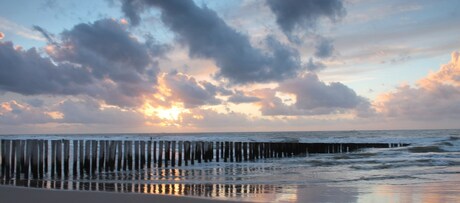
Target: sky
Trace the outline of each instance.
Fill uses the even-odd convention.
[[[119,0],[81,1],[59,0],[14,1],[0,0],[0,134],[21,133],[131,133],[266,131],[376,130],[399,129],[428,129],[457,128],[460,117],[460,0],[285,0],[246,0],[224,1],[202,0]]]

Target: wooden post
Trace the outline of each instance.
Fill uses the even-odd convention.
[[[106,157],[105,150],[105,142],[107,141],[101,140],[99,142],[99,162],[98,173],[101,174],[104,170],[105,172],[105,161]],[[125,167],[124,171],[126,169]]]
[[[220,142],[216,142],[216,162],[219,162],[219,154],[220,156],[219,150],[220,146]]]
[[[91,142],[92,141],[89,140],[85,141],[85,170],[86,174],[87,174],[91,177],[92,173],[91,175]]]
[[[128,141],[124,144],[127,145],[127,151],[125,152],[127,157],[127,164],[128,170],[133,170],[133,166],[132,153],[132,141]]]
[[[91,174],[94,176],[97,169],[97,157],[98,159],[97,152],[97,148],[98,142],[96,140],[92,140],[91,143]]]
[[[191,165],[194,165],[195,155],[195,148],[196,142],[192,141],[191,143],[190,150],[190,155]]]
[[[248,144],[249,143],[245,142],[243,144],[243,151],[244,161],[247,161],[248,159],[248,148],[247,150],[248,146]]]
[[[147,143],[147,170],[150,171],[151,169],[152,153],[152,140],[149,140]]]
[[[4,153],[1,154],[4,155],[4,159],[3,159],[2,163],[4,166],[4,174],[5,180],[9,180],[10,178],[11,173],[10,164],[11,157],[9,156],[11,155],[10,150],[10,140],[3,140],[3,145],[2,149],[4,149]]]
[[[170,160],[170,141],[165,141],[165,157],[164,161],[165,167],[168,167],[168,164]]]
[[[128,163],[128,157],[127,159],[128,151],[127,153],[128,149],[128,146],[127,141],[124,141],[122,142],[123,146],[123,155],[122,153],[123,159],[123,164],[122,169],[123,171],[127,171],[129,168],[127,167]]]
[[[15,176],[18,181],[20,179],[21,169],[21,161],[23,157],[22,158],[21,147],[21,142],[20,140],[16,140],[14,141],[15,157],[16,155],[15,164],[15,168],[16,166],[15,172]]]
[[[176,155],[175,156],[176,152],[176,141],[172,141],[172,145],[171,154],[172,158],[171,159],[171,166],[174,167],[175,167],[176,157],[175,159]]]
[[[84,151],[85,153],[84,146],[84,142],[85,141],[81,140],[79,142],[79,163],[80,177],[83,177],[84,175],[84,170],[85,162],[84,164],[85,159],[84,158],[85,156]],[[52,163],[54,162],[53,160]]]
[[[122,171],[122,160],[123,156],[122,151],[122,141],[116,141],[117,149],[117,170],[118,172]]]
[[[163,141],[159,141],[159,145],[158,158],[158,167],[161,168],[162,166],[162,162],[163,146]]]
[[[146,160],[146,155],[145,153],[146,149],[146,145],[145,141],[140,141],[140,168],[143,169],[145,168]]]
[[[200,141],[198,142],[196,142],[196,158],[198,159],[198,163],[201,163],[202,159],[201,161],[202,157],[202,149],[201,145],[202,147],[202,142]]]
[[[109,161],[110,171],[114,171],[115,169],[115,163],[116,147],[116,141],[110,141],[109,154]]]
[[[157,162],[157,143],[155,140],[153,143],[153,160],[154,166]]]
[[[60,178],[62,177],[62,165],[63,161],[62,146],[62,140],[57,140],[56,143],[57,143],[56,150],[56,167],[57,177]]]
[[[139,169],[139,165],[140,161],[139,163],[140,159],[139,161],[140,156],[139,151],[140,151],[139,146],[140,148],[139,144],[140,145],[139,141],[134,141],[134,162],[135,170],[138,170]]]
[[[37,140],[33,140],[32,143],[32,175],[34,179],[35,179],[39,178],[38,171],[38,166],[39,152]]]
[[[224,158],[224,162],[227,162],[229,157],[229,142],[225,142],[225,149]]]
[[[229,145],[230,150],[229,154],[230,152],[230,162],[234,162],[234,150],[235,152],[234,147],[234,142],[230,142],[230,147]]]
[[[65,177],[69,177],[69,165],[70,149],[70,141],[68,140],[64,140],[64,175]]]
[[[182,153],[183,145],[183,141],[179,141],[178,144],[178,151],[179,149],[178,154],[178,166],[182,166],[182,157],[183,159]]]
[[[190,143],[189,141],[185,141],[184,144],[184,158],[185,166],[188,166],[188,161],[190,157]]]
[[[78,174],[77,165],[78,167],[78,140],[74,140],[73,143],[73,173],[74,179],[76,179]],[[48,156],[45,156],[45,160],[46,158]],[[45,163],[47,163],[46,160]]]

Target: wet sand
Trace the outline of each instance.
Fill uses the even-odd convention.
[[[380,185],[368,184],[349,186],[332,186],[320,185],[300,187],[289,192],[292,194],[274,193],[263,194],[243,199],[249,202],[300,202],[304,203],[315,202],[319,203],[324,202],[334,203],[353,202],[373,202],[377,203],[396,202],[406,203],[407,202],[428,202],[432,203],[443,202],[460,202],[460,188],[457,181],[452,182],[419,184],[409,185],[396,185],[382,184]],[[77,203],[90,203],[94,202],[103,203],[124,203],[128,202],[143,203],[161,202],[176,203],[217,203],[240,202],[228,196],[228,200],[223,200],[185,196],[173,196],[154,194],[128,193],[103,192],[76,191],[43,189],[9,186],[0,186],[0,203],[49,203],[54,202]]]
[[[94,192],[74,191],[52,190],[20,187],[4,186],[0,186],[0,202],[3,203],[50,203],[54,202],[77,203],[90,203],[94,202],[101,203],[125,203],[129,202],[142,203],[162,202],[175,203],[220,203],[218,202],[230,203],[235,201],[227,201],[188,197],[145,194],[120,193],[108,192]]]

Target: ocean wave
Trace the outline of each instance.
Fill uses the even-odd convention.
[[[408,150],[409,152],[414,153],[429,153],[433,152],[440,153],[445,152],[447,151],[438,146],[432,145],[428,146],[419,146],[409,147]]]

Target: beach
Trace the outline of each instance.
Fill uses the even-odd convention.
[[[40,203],[62,202],[71,203],[89,203],[93,202],[106,203],[124,203],[128,202],[145,203],[157,202],[184,203],[211,203],[226,202],[230,203],[235,201],[227,201],[207,199],[195,197],[187,197],[163,195],[141,194],[120,193],[106,192],[96,192],[74,191],[67,191],[43,189],[6,186],[0,186],[0,202],[5,203],[31,203],[29,202]]]
[[[389,184],[353,186],[348,187],[340,186],[327,186],[321,185],[298,188],[296,192],[292,195],[274,194],[268,194],[246,201],[219,200],[219,199],[184,196],[163,195],[107,192],[69,191],[6,186],[0,186],[0,202],[5,203],[27,203],[31,202],[40,203],[60,202],[73,203],[90,203],[94,202],[103,203],[121,203],[130,202],[143,203],[160,202],[183,203],[209,203],[254,202],[301,202],[305,203],[314,202],[342,202],[373,202],[377,203],[392,202],[424,202],[428,203],[449,202],[459,202],[460,198],[458,195],[460,188],[454,181],[442,183],[431,183],[412,185],[387,185]]]

